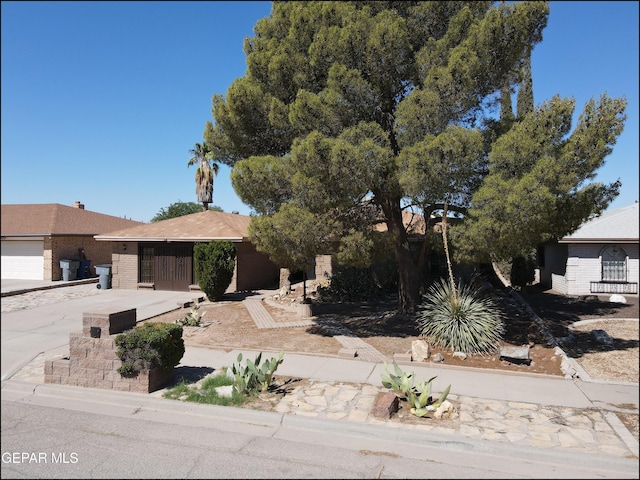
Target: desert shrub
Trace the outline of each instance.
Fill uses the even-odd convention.
[[[320,301],[350,301],[361,300],[374,297],[378,295],[382,292],[374,280],[369,269],[365,269],[352,267],[337,267],[330,278],[327,286],[319,286],[317,292]]]
[[[168,370],[178,365],[185,351],[184,341],[182,337],[183,328],[179,325],[159,322],[147,322],[129,331],[117,335],[114,341],[117,348],[116,354],[123,364],[117,371],[124,376],[133,375],[140,371],[153,369],[158,367],[164,370]]]
[[[434,283],[423,297],[416,320],[422,335],[432,344],[455,351],[460,351],[468,354],[481,353],[488,353],[495,350],[504,333],[504,323],[499,310],[491,298],[485,295],[478,289],[466,284],[459,284],[455,291],[450,283],[443,279],[439,282]]]
[[[236,249],[232,242],[228,241],[212,241],[208,243],[195,244],[194,249],[194,267],[197,281],[200,288],[211,302],[220,300],[231,283],[235,267]]]

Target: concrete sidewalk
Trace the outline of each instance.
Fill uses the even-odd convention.
[[[598,408],[610,411],[638,413],[639,399],[638,384],[626,383],[584,382],[580,380],[571,380],[556,376],[518,373],[496,370],[487,370],[435,364],[410,362],[398,364],[405,371],[414,371],[416,383],[437,376],[433,383],[434,392],[443,391],[450,383],[454,393],[485,399],[532,403],[541,405],[580,408]],[[381,376],[385,371],[384,364],[336,357],[285,353],[285,360],[278,368],[277,373],[281,375],[306,378],[314,380],[381,385]],[[219,369],[236,363],[238,353],[242,353],[244,358],[254,359],[260,351],[234,350],[228,353],[189,345],[180,365]],[[263,351],[263,359],[276,356],[278,352]]]

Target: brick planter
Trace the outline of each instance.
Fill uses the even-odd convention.
[[[126,377],[121,376],[117,369],[123,364],[116,354],[115,335],[136,326],[136,311],[135,309],[120,312],[83,314],[83,332],[70,333],[69,356],[45,361],[45,383],[69,385],[144,393],[148,393],[161,389],[173,379],[174,369],[164,370],[157,368]]]

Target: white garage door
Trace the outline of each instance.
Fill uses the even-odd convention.
[[[6,279],[24,279],[43,280],[44,250],[44,242],[41,240],[26,241],[22,240],[3,240],[1,243],[1,278]]]

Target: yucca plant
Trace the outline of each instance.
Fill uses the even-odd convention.
[[[480,290],[468,285],[459,284],[457,288],[442,278],[441,282],[433,284],[423,297],[416,320],[422,335],[429,342],[440,347],[471,354],[483,354],[493,352],[504,335],[504,323],[498,308],[490,297],[484,295]]]

